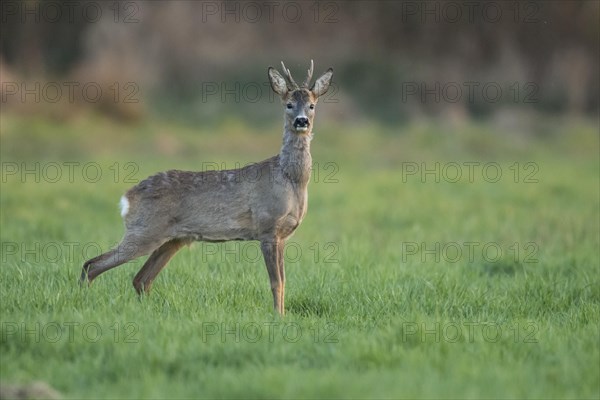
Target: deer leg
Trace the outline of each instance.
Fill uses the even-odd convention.
[[[278,265],[279,275],[281,280],[280,303],[281,314],[284,315],[285,311],[285,300],[284,302],[285,294],[285,286],[286,280],[285,276],[284,253],[284,248],[285,244],[283,242],[278,244],[277,249],[278,255],[277,260],[278,258]]]
[[[144,242],[140,243],[132,238],[125,237],[117,247],[109,251],[89,260],[84,263],[80,280],[82,283],[87,280],[90,284],[98,275],[140,256],[150,253],[153,249],[157,247],[156,243]]]
[[[283,315],[284,311],[281,302],[281,295],[283,291],[283,285],[279,267],[279,258],[282,253],[279,249],[280,244],[279,242],[263,241],[261,244],[261,248],[267,269],[269,276],[274,302],[274,308],[279,314]]]
[[[181,247],[187,243],[182,240],[173,240],[164,244],[154,251],[134,278],[133,284],[138,294],[149,293],[153,281],[168,262]]]

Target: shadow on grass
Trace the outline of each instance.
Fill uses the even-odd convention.
[[[314,316],[321,317],[330,315],[332,310],[331,306],[328,302],[324,302],[319,299],[309,298],[298,298],[294,299],[289,299],[286,303],[286,311],[294,314],[304,316],[302,317]]]
[[[524,272],[523,267],[520,263],[516,263],[513,261],[505,260],[501,260],[497,262],[484,263],[480,270],[482,274],[490,276],[513,276],[520,273]]]

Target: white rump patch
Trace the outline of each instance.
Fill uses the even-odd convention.
[[[129,210],[129,202],[125,195],[124,195],[120,198],[120,202],[119,204],[121,212],[121,216],[124,217],[125,217]]]

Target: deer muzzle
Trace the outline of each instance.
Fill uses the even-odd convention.
[[[294,121],[293,125],[296,130],[299,131],[304,131],[308,130],[309,124],[310,124],[308,118],[304,117],[297,117]]]

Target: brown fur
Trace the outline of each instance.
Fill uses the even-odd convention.
[[[308,89],[312,68],[312,61],[308,76],[302,87],[298,87],[284,65],[285,78],[272,68],[267,71],[273,90],[281,96],[285,109],[283,144],[279,154],[261,162],[232,170],[197,172],[171,170],[151,176],[129,190],[125,195],[129,203],[129,210],[125,217],[126,234],[117,248],[87,261],[83,267],[81,280],[90,282],[102,273],[142,255],[152,254],[132,282],[138,293],[149,292],[154,279],[174,254],[184,245],[196,241],[259,240],[269,275],[276,312],[284,313],[285,276],[283,254],[285,242],[302,222],[307,210],[307,186],[310,178],[312,161],[310,151],[315,105],[319,96],[326,92],[331,80],[332,72],[331,68]],[[309,123],[304,132],[293,124],[303,116]]]

